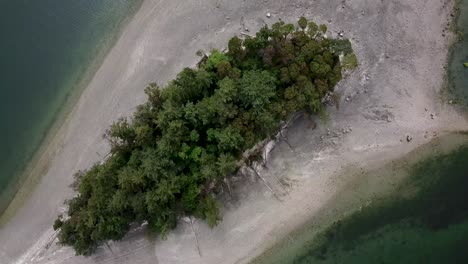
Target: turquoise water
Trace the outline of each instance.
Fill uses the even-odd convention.
[[[7,188],[12,195],[20,185],[19,175],[43,141],[54,121],[65,112],[65,106],[70,104],[92,75],[95,67],[118,36],[119,31],[129,16],[137,10],[142,0],[43,0],[39,1],[25,0],[0,0],[0,33],[2,37],[0,43],[0,193],[4,194]],[[0,214],[12,197],[3,195],[0,204]]]

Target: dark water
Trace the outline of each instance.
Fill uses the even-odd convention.
[[[344,204],[340,210],[347,210],[357,206],[347,202],[348,197],[374,197],[370,202],[358,202],[363,205],[360,210],[352,209],[353,213],[322,222],[324,228],[318,228],[320,221],[315,219],[303,229],[289,236],[289,241],[285,240],[254,263],[308,264],[313,263],[357,263],[468,263],[468,197],[465,193],[468,189],[468,136],[452,135],[439,142],[434,142],[398,161],[373,172],[355,183],[363,187],[358,190],[345,190],[337,194],[336,202]],[[370,188],[369,179],[374,178],[396,177],[404,173],[403,180],[383,195],[368,196],[361,191]],[[451,152],[441,151],[449,145],[451,137],[462,137],[463,145],[453,148]],[[332,206],[324,211],[334,211],[337,206]],[[416,155],[423,156],[422,158],[413,157]],[[315,233],[314,228],[320,230]],[[353,193],[350,196],[346,192]]]
[[[417,164],[411,171],[412,176],[402,183],[397,192],[390,196],[375,202],[361,211],[355,213],[335,223],[319,236],[312,244],[309,251],[298,255],[288,263],[418,263],[468,263],[468,198],[466,194],[468,187],[468,146],[464,146],[452,153],[447,155],[434,156]],[[418,189],[417,193],[411,197],[403,197],[399,194],[404,193],[409,189]]]
[[[15,190],[20,186],[19,175],[40,145],[54,121],[65,112],[65,105],[69,106],[93,73],[92,65],[96,66],[117,37],[120,29],[130,14],[134,13],[142,0],[43,0],[39,1],[29,0],[0,0],[0,173],[0,191],[3,195],[0,202],[0,213],[3,211]],[[8,187],[9,195],[4,196]]]

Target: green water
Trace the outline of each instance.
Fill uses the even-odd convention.
[[[433,263],[468,263],[468,199],[466,192],[468,188],[468,136],[452,135],[441,141],[437,141],[411,153],[407,156],[363,177],[354,184],[361,186],[356,190],[351,190],[347,187],[337,194],[337,198],[324,211],[352,211],[352,213],[339,217],[328,216],[328,220],[315,219],[304,228],[290,235],[288,239],[278,245],[253,263],[292,263],[296,264],[321,263]],[[370,195],[368,189],[377,188],[370,181],[381,178],[378,182],[387,177],[397,177],[403,175],[402,180],[396,184],[388,182],[384,184],[393,186],[390,192],[383,191],[384,194]],[[441,151],[449,145],[452,137],[462,138],[463,145],[454,148],[449,152]],[[355,197],[372,197],[370,201],[360,201]],[[360,210],[356,204],[363,204]],[[337,208],[336,203],[343,205]],[[349,202],[354,199],[357,203]]]
[[[27,0],[0,0],[0,33],[2,37],[0,43],[0,195],[0,214],[4,209],[21,183],[19,175],[33,156],[55,121],[65,114],[67,106],[73,103],[80,91],[91,77],[95,69],[118,36],[120,30],[130,14],[134,14],[142,0],[43,0],[39,1]]]
[[[311,246],[311,250],[294,258],[290,263],[464,263],[468,263],[468,208],[466,193],[468,186],[468,146],[465,146],[448,155],[441,155],[422,161],[412,169],[412,176],[406,180],[395,194],[375,202],[361,211],[355,213],[335,223],[320,235],[321,240],[315,240],[316,244]],[[418,193],[411,197],[401,197],[398,193],[404,193],[409,188],[418,189]]]

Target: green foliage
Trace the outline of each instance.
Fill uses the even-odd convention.
[[[333,40],[331,45],[334,53],[337,54],[343,53],[345,55],[353,53],[351,42],[347,39],[335,39],[337,40]]]
[[[326,25],[325,24],[321,24],[319,27],[320,31],[324,34],[326,33],[328,29]]]
[[[209,71],[212,71],[218,67],[218,63],[219,64],[222,62],[229,62],[229,57],[225,54],[217,50],[213,50],[209,57],[208,58],[204,66],[205,66],[205,69]]]
[[[150,230],[164,237],[177,223],[178,218],[185,215],[198,217],[206,220],[211,227],[220,221],[219,211],[220,205],[215,199],[218,190],[225,177],[236,173],[243,153],[257,143],[275,134],[282,123],[299,110],[326,116],[321,100],[341,78],[341,68],[337,51],[343,45],[349,51],[350,47],[324,38],[326,26],[319,26],[301,17],[298,23],[299,30],[294,25],[277,22],[270,28],[264,27],[252,38],[241,39],[237,37],[230,39],[226,53],[215,50],[207,57],[201,52],[203,58],[196,69],[186,68],[162,89],[152,82],[145,90],[149,100],[138,107],[131,121],[120,119],[112,125],[105,135],[111,146],[111,154],[107,160],[75,175],[75,182],[72,186],[78,193],[76,197],[68,201],[68,218],[59,217],[54,224],[54,229],[60,229],[58,237],[61,244],[72,246],[77,254],[89,255],[106,240],[121,240],[132,224],[140,224],[146,220]]]
[[[342,66],[343,68],[348,69],[353,69],[357,67],[358,63],[358,61],[356,55],[353,53],[346,55],[343,57]]]
[[[302,18],[301,16],[298,22],[299,27],[303,30],[305,30],[307,26],[308,22],[306,18],[302,16]]]

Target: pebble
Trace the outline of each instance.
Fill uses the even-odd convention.
[[[269,11],[266,15],[267,18],[270,18],[271,17],[271,13]]]

